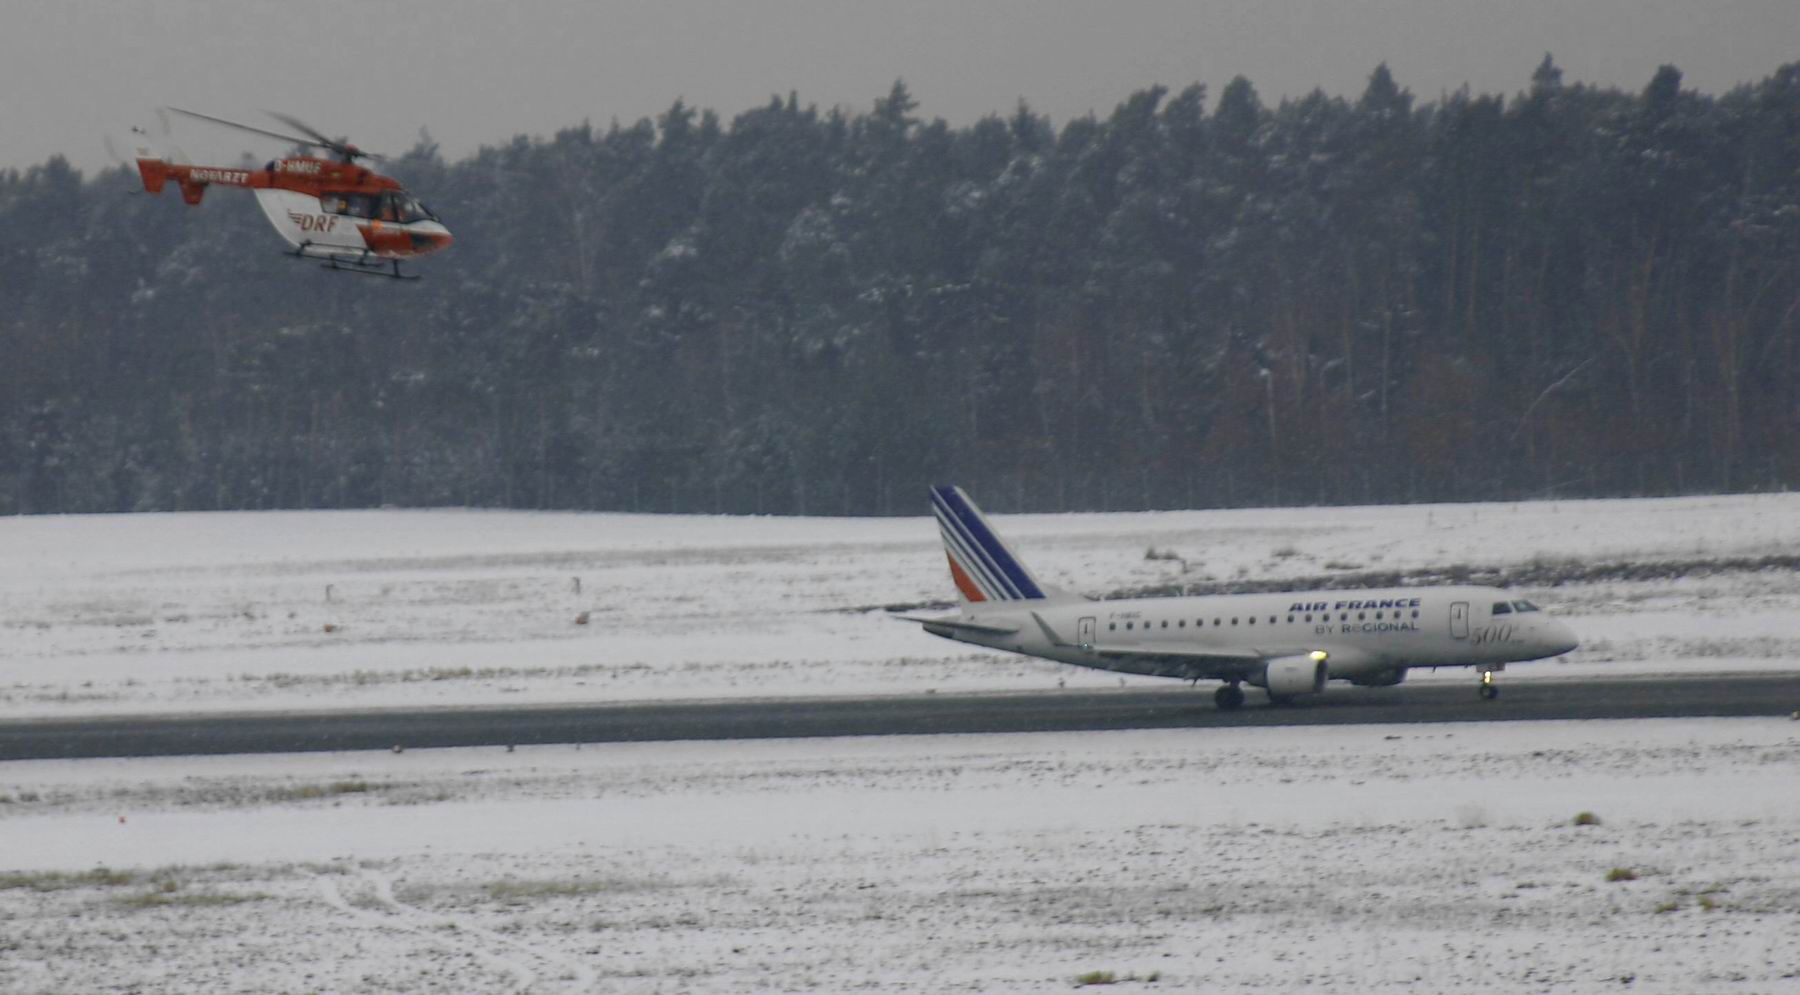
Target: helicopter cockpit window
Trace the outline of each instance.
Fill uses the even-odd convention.
[[[436,220],[438,219],[428,208],[415,198],[408,196],[401,199],[401,220],[408,223],[417,221]]]
[[[380,195],[377,201],[374,217],[384,222],[397,222],[401,220],[399,212],[399,199],[396,194],[389,192]]]
[[[365,218],[373,217],[375,209],[374,198],[364,194],[327,194],[320,198],[326,212]]]

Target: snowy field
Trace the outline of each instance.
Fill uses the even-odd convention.
[[[912,737],[554,747],[7,764],[0,830],[11,872],[0,873],[0,990],[8,992],[1058,992],[1092,972],[1110,972],[1123,991],[1297,992],[1796,992],[1800,978],[1800,724],[1783,719],[1699,719]]]
[[[953,596],[934,522],[927,519],[790,519],[450,511],[374,511],[0,518],[0,716],[908,692],[1116,685],[1118,677],[1024,658],[973,652],[886,617],[878,606],[946,601]],[[1800,555],[1800,494],[1663,500],[998,517],[999,526],[1042,579],[1091,595],[1161,585],[1470,567],[1721,562],[1770,555]],[[1604,580],[1522,589],[1575,627],[1583,648],[1561,660],[1512,668],[1506,680],[1587,673],[1800,667],[1800,572],[1700,570],[1684,580]]]
[[[868,738],[0,763],[0,992],[467,992],[1062,991],[1110,976],[1122,991],[1800,992],[1800,721],[1703,719]],[[1116,686],[1117,676],[962,649],[885,617],[879,606],[944,601],[951,590],[931,521],[687,518],[605,515],[387,511],[0,519],[0,717],[305,708]],[[1800,574],[1742,561],[1800,554],[1800,500],[1787,495],[1624,502],[1003,517],[997,523],[1042,579],[1091,594],[1222,581],[1535,566],[1552,579],[1520,591],[1570,621],[1585,644],[1571,657],[1511,668],[1507,682],[1587,674],[1800,668]],[[1667,563],[1684,564],[1678,579],[1645,578]]]

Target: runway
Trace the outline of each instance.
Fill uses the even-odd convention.
[[[1210,686],[1100,691],[1055,691],[858,698],[750,699],[330,712],[241,713],[33,719],[0,722],[0,760],[373,750],[468,746],[1175,728],[1205,729],[1281,725],[1323,725],[1712,716],[1787,716],[1800,710],[1800,672],[1599,679],[1538,679],[1506,682],[1498,701],[1478,700],[1473,681],[1365,689],[1337,687],[1293,706],[1270,707],[1257,691],[1240,711],[1222,712],[1213,706]]]

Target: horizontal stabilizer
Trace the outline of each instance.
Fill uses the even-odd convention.
[[[938,627],[997,635],[1006,635],[1018,632],[1020,628],[1017,624],[992,624],[969,621],[953,617],[924,617],[896,615],[890,617],[903,621],[918,623],[930,627]]]

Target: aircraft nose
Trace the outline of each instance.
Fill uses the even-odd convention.
[[[412,233],[414,251],[419,254],[427,254],[443,250],[455,240],[446,228],[438,224],[417,226]]]
[[[1546,640],[1550,645],[1552,655],[1561,655],[1572,651],[1578,647],[1579,641],[1570,627],[1564,622],[1557,620],[1548,620],[1544,633]]]

